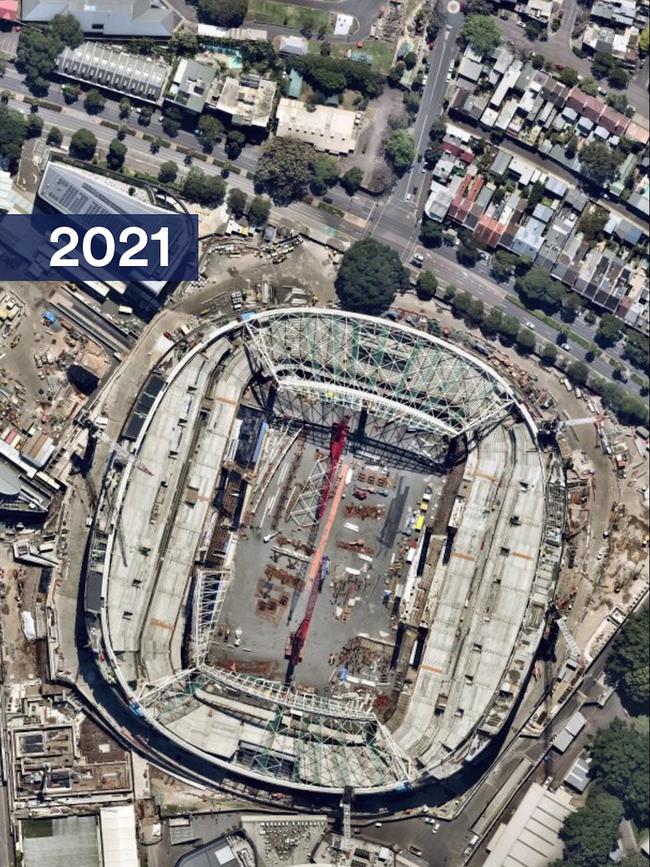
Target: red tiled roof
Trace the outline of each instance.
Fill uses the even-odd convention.
[[[577,87],[573,87],[567,97],[567,105],[575,110],[596,124],[606,107],[601,101],[594,97],[586,94],[581,91]]]
[[[500,223],[495,217],[489,217],[484,214],[481,217],[477,225],[474,233],[478,241],[489,247],[493,247],[497,246],[507,227],[507,223]]]
[[[623,134],[629,125],[630,121],[626,116],[616,111],[610,107],[606,107],[603,112],[598,123],[611,133],[619,136]]]
[[[0,20],[14,21],[18,20],[18,0],[0,0]]]

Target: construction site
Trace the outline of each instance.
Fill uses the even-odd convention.
[[[132,406],[107,465],[94,516],[85,581],[85,608],[89,639],[101,671],[139,718],[163,737],[214,766],[258,786],[340,795],[398,790],[453,777],[474,760],[503,728],[531,671],[559,571],[566,510],[566,479],[556,452],[539,448],[537,425],[509,382],[476,355],[403,324],[338,311],[295,308],[246,315],[221,327],[205,325],[173,346],[155,367]],[[91,418],[89,443],[102,432]]]

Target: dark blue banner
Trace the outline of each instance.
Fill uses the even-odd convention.
[[[84,282],[91,281],[135,283],[145,286],[156,295],[166,283],[197,279],[198,275],[198,218],[194,215],[171,213],[159,215],[0,215],[0,281],[63,281]]]

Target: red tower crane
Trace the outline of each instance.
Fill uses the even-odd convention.
[[[329,573],[330,559],[328,556],[324,556],[321,561],[320,571],[318,577],[315,577],[312,584],[305,614],[298,628],[292,636],[291,643],[290,665],[294,667],[301,661],[303,648],[306,641],[317,598],[322,587]]]
[[[330,452],[328,468],[323,484],[317,512],[317,519],[321,519],[325,511],[340,459],[344,451],[349,433],[349,427],[347,423],[347,418],[344,418],[334,427],[330,447]]]

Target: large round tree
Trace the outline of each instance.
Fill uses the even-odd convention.
[[[404,290],[408,287],[408,272],[403,266],[397,253],[388,247],[372,239],[365,239],[356,243],[344,254],[335,284],[342,307],[347,310],[374,315],[378,315],[387,309],[394,299],[396,292]]]

